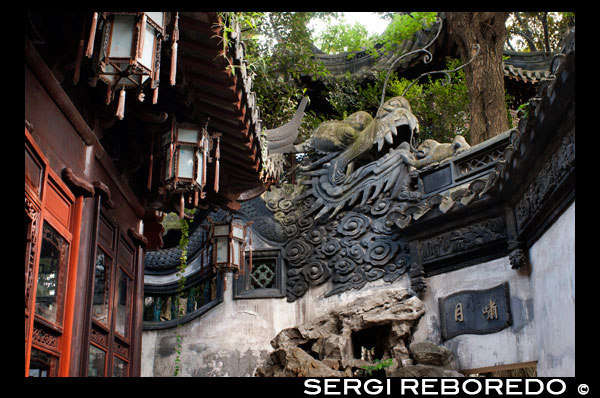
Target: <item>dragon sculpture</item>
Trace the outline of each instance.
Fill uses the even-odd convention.
[[[334,216],[346,205],[352,205],[362,195],[361,204],[383,192],[391,190],[393,197],[408,190],[408,162],[403,171],[399,164],[405,160],[417,161],[408,143],[416,138],[419,126],[417,118],[413,115],[408,101],[402,97],[394,97],[385,102],[374,119],[365,111],[359,111],[340,121],[328,121],[321,124],[314,132],[310,140],[296,147],[301,150],[313,146],[316,160],[301,168],[301,173],[308,178],[300,181],[310,186],[298,199],[311,195],[316,197],[311,213],[321,208],[316,217],[317,219],[328,213],[330,218]]]
[[[292,145],[297,136],[296,122],[267,138],[270,151],[281,153],[305,153],[299,168],[300,177],[291,194],[275,189],[266,200],[267,207],[282,224],[286,237],[281,256],[286,260],[287,295],[288,301],[293,301],[304,294],[310,286],[317,286],[331,279],[333,287],[325,296],[339,293],[351,289],[360,289],[368,282],[380,279],[391,283],[407,272],[416,292],[423,288],[422,269],[411,260],[409,246],[401,232],[411,219],[419,219],[432,207],[425,201],[439,199],[425,194],[420,173],[441,163],[470,147],[462,136],[456,136],[452,143],[439,143],[433,140],[424,140],[418,147],[419,122],[404,94],[385,100],[386,77],[379,107],[374,117],[361,109],[342,120],[331,120],[321,123],[304,143]],[[423,51],[432,56],[426,49],[433,41],[422,49],[400,56],[390,67],[390,72],[397,61],[417,51]],[[299,114],[304,110],[304,101],[299,107]],[[403,218],[394,215],[411,212]]]

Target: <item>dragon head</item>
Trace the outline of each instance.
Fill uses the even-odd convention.
[[[413,115],[411,107],[405,97],[397,96],[386,101],[378,111],[375,119],[377,123],[374,142],[377,144],[377,151],[386,153],[390,149],[398,147],[403,142],[411,142],[411,138],[416,140],[419,129],[419,124],[417,118]]]

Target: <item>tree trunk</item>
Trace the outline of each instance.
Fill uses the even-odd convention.
[[[469,91],[471,118],[470,132],[471,136],[471,145],[475,145],[503,132],[509,129],[505,100],[504,77],[502,67],[503,46],[507,35],[505,25],[508,16],[506,12],[471,12],[457,13],[447,13],[448,26],[450,34],[457,44],[463,62],[467,62],[474,55],[473,44],[478,43],[480,47],[480,51],[471,64],[465,67],[465,80]]]

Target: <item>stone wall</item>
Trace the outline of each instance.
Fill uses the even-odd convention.
[[[413,327],[413,334],[405,339],[406,345],[427,341],[446,348],[452,353],[456,369],[463,370],[478,369],[537,361],[538,376],[574,376],[574,275],[575,207],[574,202],[529,250],[530,266],[512,270],[508,256],[427,278],[428,289],[419,296],[426,310]],[[225,292],[223,302],[199,318],[176,329],[145,331],[143,335],[142,376],[172,376],[175,360],[175,333],[182,335],[182,376],[253,376],[258,368],[268,362],[274,350],[271,342],[282,330],[309,324],[335,310],[339,312],[353,302],[409,289],[409,278],[405,275],[392,284],[380,280],[369,284],[360,290],[352,290],[326,298],[325,293],[331,288],[327,283],[310,289],[305,296],[292,303],[283,298],[233,300],[231,287]],[[459,335],[443,341],[441,336],[438,298],[463,290],[483,290],[504,282],[509,283],[512,326],[495,333],[479,335],[473,334]],[[302,353],[296,350],[297,356],[310,356],[310,346]],[[418,365],[411,351],[407,351],[407,359]],[[226,286],[233,286],[229,276]],[[343,365],[337,369],[343,373]]]

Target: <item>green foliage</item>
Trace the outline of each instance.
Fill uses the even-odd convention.
[[[379,39],[379,40],[384,46],[384,50],[389,51],[395,45],[402,43],[403,41],[413,37],[418,30],[431,27],[435,21],[438,12],[412,12],[408,14],[394,14],[392,20]]]
[[[301,76],[310,76],[314,79],[326,79],[329,89],[324,94],[336,113],[342,118],[359,109],[363,109],[365,101],[361,96],[360,87],[350,79],[334,79],[324,65],[313,57],[313,39],[307,25],[315,18],[330,21],[341,18],[337,13],[319,12],[268,12],[262,13],[228,12],[220,15],[225,22],[225,33],[229,33],[232,20],[237,20],[241,23],[242,37],[246,47],[245,55],[249,69],[253,75],[253,89],[257,96],[264,128],[268,129],[280,126],[291,119],[306,91],[301,80]],[[351,51],[363,47],[375,54],[375,42],[383,43],[389,48],[412,36],[418,30],[430,25],[434,22],[436,13],[414,12],[406,15],[390,14],[386,16],[392,20],[385,33],[379,37],[367,37],[367,29],[359,24],[332,24],[316,39],[319,45],[330,51]],[[321,122],[329,117],[308,112],[303,120],[296,143],[304,141]],[[381,96],[381,83],[378,91],[377,96]],[[414,88],[410,90],[418,94],[418,89]],[[224,46],[229,45],[224,37]]]
[[[440,142],[451,142],[456,134],[461,134],[470,142],[469,124],[470,120],[470,103],[468,89],[465,82],[464,71],[462,69],[452,74],[450,84],[444,84],[446,79],[439,79],[433,80],[430,74],[427,82],[423,83],[424,99],[415,104],[413,111],[420,119],[420,140],[432,138]],[[461,65],[461,60],[447,60],[447,69],[454,69]]]
[[[441,142],[450,142],[456,134],[462,134],[469,142],[470,136],[468,127],[470,119],[468,90],[465,83],[464,72],[462,69],[452,74],[450,84],[444,84],[447,80],[443,78],[432,79],[431,75],[414,84],[405,94],[404,92],[413,81],[399,77],[394,72],[390,75],[386,92],[386,99],[404,94],[411,105],[413,113],[418,118],[420,125],[420,141],[431,138]],[[381,71],[373,83],[368,83],[363,86],[356,85],[351,80],[345,79],[330,80],[327,85],[326,98],[341,119],[359,110],[363,110],[375,116],[380,102],[382,89],[387,71]],[[447,69],[454,69],[460,66],[460,60],[450,59],[447,62]]]
[[[178,316],[183,316],[183,306],[180,305],[180,299],[182,299],[184,294],[183,290],[185,286],[186,279],[184,275],[187,265],[187,248],[189,241],[189,221],[185,218],[180,219],[181,237],[179,247],[181,249],[180,262],[177,268],[178,286],[179,294],[173,299],[177,300]],[[175,350],[176,354],[175,361],[174,376],[179,376],[181,361],[182,337],[179,331],[179,323],[176,329],[176,339]]]
[[[414,113],[420,121],[420,140],[431,138],[441,142],[450,142],[456,134],[463,134],[468,141],[470,137],[468,126],[470,120],[468,91],[465,82],[463,69],[452,74],[449,84],[439,76],[430,76],[416,83],[404,95],[404,92],[412,82],[391,73],[386,90],[386,99],[403,94],[411,104]],[[363,110],[375,115],[379,105],[387,71],[381,71],[373,82],[360,86],[348,78],[333,78],[327,79],[324,95],[340,120],[351,114],[359,110]],[[437,13],[433,12],[414,12],[409,14],[392,14],[392,21],[384,33],[377,40],[383,44],[383,49],[387,50],[407,39],[412,38],[416,31],[433,26]],[[455,69],[462,63],[458,60],[447,60],[447,70]]]
[[[508,36],[506,45],[508,49],[519,51],[531,52],[538,51],[558,51],[561,40],[571,27],[575,26],[575,13],[571,12],[514,12],[510,14],[506,24]]]
[[[363,102],[359,92],[359,86],[354,81],[349,78],[334,78],[326,81],[326,92],[323,93],[326,99],[340,119],[344,119],[350,114],[360,109]]]
[[[361,367],[365,372],[368,376],[371,376],[373,371],[381,370],[393,365],[393,360],[392,358],[388,358],[384,360],[378,360],[380,359],[375,360],[374,365],[369,365],[361,366]]]
[[[374,41],[377,36],[370,36],[366,27],[362,24],[358,22],[352,25],[344,22],[333,25],[328,25],[319,35],[315,37],[315,45],[322,51],[328,54],[333,54],[345,52],[358,51],[362,49],[373,45]]]
[[[277,127],[289,121],[307,90],[302,87],[300,77],[310,75],[323,78],[329,74],[325,67],[313,57],[311,37],[307,25],[312,18],[326,18],[336,13],[296,12],[278,12],[256,13],[237,12],[222,14],[228,21],[236,19],[241,22],[242,38],[246,48],[245,58],[248,62],[248,68],[253,77],[253,90],[256,94],[261,111],[262,127],[268,129]],[[306,137],[314,127],[310,122],[316,120],[314,117],[304,117],[299,136]]]
[[[333,23],[329,24],[319,35],[315,37],[315,43],[320,50],[328,54],[334,54],[342,52],[347,52],[364,50],[375,58],[381,54],[375,49],[377,45],[383,49],[383,53],[393,49],[395,45],[397,45],[408,39],[412,38],[417,31],[430,27],[435,21],[437,12],[413,12],[408,14],[382,13],[384,18],[390,19],[389,24],[384,32],[380,35],[369,35],[366,27],[362,24],[358,22],[352,25],[347,23],[343,19],[337,24]],[[353,54],[349,54],[350,59]]]

